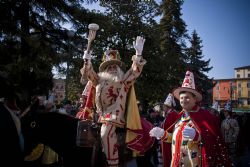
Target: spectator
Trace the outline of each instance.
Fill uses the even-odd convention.
[[[228,101],[225,106],[223,111],[225,118],[222,122],[221,124],[221,128],[222,134],[224,138],[226,145],[229,151],[231,160],[235,163],[236,162],[236,158],[237,142],[238,137],[239,133],[239,128],[238,121],[234,118],[232,116],[232,111],[230,101]]]

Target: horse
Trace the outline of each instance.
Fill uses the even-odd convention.
[[[101,167],[105,165],[104,163],[105,161],[103,158],[102,153],[100,153],[100,149],[95,150],[95,146],[99,146],[100,143],[97,142],[97,144],[89,147],[81,147],[77,146],[76,141],[78,124],[80,120],[72,116],[59,113],[55,112],[44,112],[36,113],[36,111],[32,111],[31,113],[25,115],[21,120],[22,127],[22,131],[24,138],[25,154],[27,155],[40,143],[50,147],[62,158],[63,164],[64,167],[76,167],[80,166],[93,167]]]
[[[39,112],[38,101],[31,105],[28,113],[21,118],[22,131],[24,138],[25,153],[26,155],[30,154],[37,145],[41,143],[51,148],[62,158],[64,167],[76,167],[80,166],[93,167],[102,167],[107,166],[105,156],[101,148],[100,133],[99,135],[100,128],[99,130],[100,125],[96,124],[87,129],[94,135],[95,141],[93,145],[89,145],[85,147],[80,147],[78,141],[78,134],[80,125],[83,120],[77,118],[70,115],[63,114],[56,112],[44,112],[44,109],[40,109]],[[125,136],[126,132],[123,128],[119,129],[118,127],[117,131],[119,148],[119,156],[120,166],[126,166],[133,161],[132,152],[126,147],[125,140]],[[153,125],[144,119],[141,119],[143,127],[152,128]],[[146,143],[141,143],[143,144],[147,143],[146,147],[149,148],[155,140],[144,141],[146,138],[142,140]],[[85,140],[84,134],[82,136],[81,140]],[[87,135],[86,138],[87,141]]]

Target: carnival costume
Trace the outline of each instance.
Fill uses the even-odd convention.
[[[150,131],[150,135],[156,137],[164,142],[171,143],[171,149],[167,147],[166,153],[167,153],[172,155],[171,160],[169,156],[162,157],[164,158],[164,164],[171,162],[171,167],[183,166],[187,167],[191,166],[197,167],[195,166],[202,167],[231,166],[227,150],[223,141],[220,131],[219,119],[208,111],[200,108],[197,104],[191,110],[187,111],[181,111],[177,116],[174,112],[170,113],[166,120],[165,126],[166,130],[156,127]],[[193,73],[187,70],[182,86],[173,91],[174,96],[178,99],[180,98],[180,93],[185,92],[189,92],[195,95],[196,101],[199,102],[202,100],[202,96],[199,92],[195,90],[195,85],[194,80]]]
[[[127,111],[127,116],[137,120],[133,124],[131,127],[130,123],[126,122],[125,113],[127,109],[126,102],[133,97],[136,105],[136,101],[134,93],[133,85],[136,79],[141,73],[142,69],[146,62],[141,55],[145,39],[138,36],[134,44],[134,48],[136,49],[136,54],[132,58],[133,63],[131,67],[121,78],[117,80],[115,79],[105,78],[105,74],[110,73],[106,70],[111,66],[115,65],[119,67],[122,71],[125,71],[125,64],[120,60],[120,56],[118,50],[108,50],[106,51],[102,62],[99,68],[99,73],[97,74],[93,69],[92,65],[90,61],[91,55],[85,52],[84,57],[85,62],[81,72],[92,84],[96,91],[95,93],[95,97],[96,113],[99,114],[99,118],[98,122],[102,123],[101,130],[101,136],[103,149],[106,156],[107,162],[109,166],[118,166],[119,162],[117,139],[116,130],[117,127],[124,128],[125,126],[132,131],[135,130],[135,126],[139,129],[140,133],[143,127],[139,117],[139,113],[137,110],[137,116],[129,116],[133,111]],[[131,149],[140,150],[136,145],[135,139],[140,139],[139,135],[135,134],[135,136],[127,136],[127,142],[131,147]],[[138,107],[137,105],[131,108],[136,108],[136,106],[138,111]],[[146,148],[140,148],[144,150]],[[127,102],[131,104],[131,102]]]

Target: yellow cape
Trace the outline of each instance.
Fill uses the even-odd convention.
[[[134,86],[132,85],[129,92],[127,100],[126,125],[127,130],[125,142],[128,143],[135,139],[138,135],[138,134],[130,130],[141,130],[142,128],[140,116],[135,93]],[[133,155],[136,156],[138,155],[138,152],[135,150],[134,149]]]

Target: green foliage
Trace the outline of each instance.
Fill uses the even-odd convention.
[[[184,2],[181,0],[167,0],[162,2],[161,7],[163,13],[163,17],[161,18],[159,28],[160,26],[160,46],[161,50],[160,54],[161,54],[160,60],[161,64],[159,65],[161,73],[162,84],[166,87],[162,89],[162,96],[162,100],[175,88],[180,86],[184,76],[186,68],[185,63],[185,55],[183,52],[186,46],[185,42],[184,42],[187,36],[186,30],[186,26],[185,22],[181,19],[182,14],[181,13],[181,6]]]
[[[194,30],[191,37],[190,41],[191,45],[190,47],[186,49],[187,59],[187,68],[190,70],[194,73],[195,81],[197,89],[201,92],[203,96],[203,99],[204,105],[210,106],[208,105],[212,103],[212,89],[213,85],[211,77],[210,79],[206,74],[203,73],[208,73],[212,68],[213,67],[209,67],[210,59],[206,61],[207,60],[203,60],[204,56],[202,54],[202,41],[195,30]]]
[[[147,64],[145,66],[141,75],[137,80],[135,87],[138,100],[144,100],[153,101],[160,98],[158,92],[152,90],[161,90],[155,89],[153,81],[156,80],[156,75],[160,73],[157,68],[157,64],[159,61],[158,57],[159,53],[158,37],[159,35],[159,28],[154,18],[159,15],[159,7],[155,1],[146,2],[142,1],[122,1],[102,1],[100,5],[106,8],[105,15],[107,16],[107,20],[103,26],[104,31],[100,32],[103,36],[105,41],[103,47],[106,48],[108,47],[119,50],[122,60],[127,66],[127,70],[131,65],[131,57],[136,53],[132,45],[133,41],[135,40],[136,36],[141,35],[145,37],[146,39],[143,52],[143,57],[147,60]]]
[[[77,27],[83,26],[84,22],[80,24],[77,17],[77,13],[86,13],[85,17],[88,12],[81,7],[81,4],[86,1],[81,0],[73,1],[66,1],[62,0],[58,1],[41,1],[37,0],[33,1],[28,0],[22,1],[12,0],[14,1],[2,0],[0,8],[4,15],[1,15],[0,26],[1,35],[0,42],[0,70],[6,72],[10,81],[19,87],[23,98],[28,101],[31,96],[37,94],[47,94],[48,90],[52,88],[52,66],[59,66],[59,64],[68,60],[69,55],[65,56],[65,53],[69,53],[68,50],[71,46],[67,43],[69,38],[67,34],[67,30],[60,25],[70,23],[74,26]],[[72,45],[72,49],[75,55],[78,51],[75,45]],[[79,33],[76,37],[81,37]],[[86,26],[89,23],[85,23]],[[89,3],[93,1],[88,1]]]
[[[135,84],[137,98],[141,101],[146,101],[152,104],[156,102],[163,101],[168,94],[176,87],[180,86],[187,69],[192,69],[201,81],[202,86],[208,79],[204,73],[212,69],[209,66],[210,60],[206,61],[202,60],[201,40],[195,32],[190,41],[192,47],[187,49],[185,41],[188,37],[185,23],[181,18],[181,6],[184,0],[164,0],[160,6],[153,0],[149,1],[128,1],[124,0],[116,1],[99,1],[100,5],[106,9],[104,13],[89,10],[84,8],[84,4],[98,2],[89,0],[56,0],[47,1],[33,0],[18,1],[1,0],[0,10],[2,14],[0,17],[0,70],[8,73],[8,79],[18,86],[23,98],[27,100],[34,94],[39,94],[48,95],[48,90],[52,90],[52,68],[55,67],[62,74],[67,76],[67,98],[72,101],[78,99],[79,92],[83,91],[84,85],[80,85],[80,73],[79,71],[83,64],[82,58],[84,49],[87,45],[88,24],[92,23],[96,23],[100,26],[96,38],[92,44],[93,54],[92,62],[94,66],[95,71],[97,71],[104,52],[108,47],[119,50],[122,59],[129,69],[131,65],[131,58],[135,51],[132,44],[137,35],[143,35],[146,39],[143,52],[143,56],[147,61],[142,73]],[[155,17],[163,14],[159,24],[155,21]],[[204,92],[209,89],[203,86]]]

